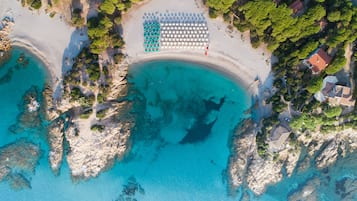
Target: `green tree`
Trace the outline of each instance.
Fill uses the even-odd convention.
[[[78,27],[82,27],[84,24],[84,18],[81,17],[81,14],[82,10],[78,8],[77,8],[73,10],[71,20],[73,26]]]
[[[100,7],[100,11],[104,12],[105,13],[110,15],[114,13],[116,8],[115,3],[117,3],[117,0],[104,0]]]
[[[340,107],[332,107],[330,108],[329,108],[325,110],[324,109],[324,114],[327,118],[331,118],[340,116],[342,112],[342,108]]]
[[[337,10],[333,12],[330,12],[327,17],[328,21],[332,22],[336,22],[340,20],[341,14],[342,13],[338,10]]]
[[[311,79],[310,84],[309,82],[306,88],[309,93],[313,94],[321,90],[323,83],[323,78],[321,77],[315,77]]]
[[[319,116],[315,116],[304,113],[302,115],[293,119],[290,123],[290,127],[294,130],[305,129],[312,130],[312,131],[316,129],[318,125],[322,124],[322,118]]]
[[[235,1],[236,0],[207,0],[207,6],[208,6],[222,13],[226,13],[230,10],[229,9]]]
[[[42,4],[41,0],[28,0],[26,1],[28,5],[29,5],[33,8],[36,9],[40,9],[42,5]]]
[[[342,49],[338,49],[340,50],[336,53],[335,57],[326,69],[325,72],[328,74],[334,74],[338,72],[346,65],[347,61],[344,55],[344,50]]]

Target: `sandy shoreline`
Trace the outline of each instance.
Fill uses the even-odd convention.
[[[182,0],[178,2],[174,0],[151,0],[135,6],[127,13],[123,14],[123,36],[126,43],[126,47],[125,52],[128,56],[127,63],[132,64],[148,61],[165,59],[182,60],[202,64],[206,66],[222,73],[245,87],[251,95],[257,95],[259,92],[259,87],[256,80],[260,81],[263,88],[269,87],[271,83],[271,77],[269,77],[271,70],[271,53],[267,52],[264,48],[255,49],[251,47],[250,41],[247,33],[241,33],[235,30],[231,31],[228,30],[228,24],[220,18],[216,19],[210,19],[208,15],[208,10],[199,0]],[[143,47],[144,39],[143,35],[142,16],[146,13],[150,13],[155,12],[161,13],[172,12],[201,13],[206,17],[209,31],[210,40],[208,56],[204,56],[204,51],[192,50],[165,50],[155,53],[145,53]]]
[[[208,67],[208,68],[224,75],[235,81],[238,84],[242,86],[248,90],[253,83],[254,85],[254,81],[248,84],[247,80],[241,72],[245,69],[241,69],[240,66],[232,62],[225,58],[221,57],[206,57],[201,54],[197,53],[192,53],[188,54],[184,52],[174,52],[176,53],[170,52],[171,53],[165,52],[160,53],[153,53],[149,55],[144,55],[138,56],[132,59],[128,58],[128,63],[131,65],[136,65],[141,64],[147,62],[163,60],[184,61],[199,64]],[[250,90],[247,92],[252,93],[252,91]]]
[[[245,39],[245,35],[235,30],[229,32],[227,28],[228,24],[221,19],[210,19],[208,16],[208,9],[197,0],[183,0],[179,2],[172,0],[148,0],[136,5],[127,13],[123,14],[123,36],[126,43],[126,48],[124,52],[128,55],[127,62],[129,65],[141,62],[164,59],[182,60],[202,64],[222,73],[245,87],[250,94],[257,94],[259,90],[255,80],[259,80],[265,86],[269,85],[270,61],[271,55],[261,48],[257,49],[253,49],[250,44],[249,38]],[[41,59],[47,68],[51,78],[54,89],[61,83],[63,73],[71,67],[73,59],[88,40],[84,30],[77,30],[69,26],[58,16],[51,18],[43,10],[37,11],[31,11],[21,6],[20,2],[11,0],[2,0],[3,5],[0,9],[0,17],[8,16],[14,19],[14,25],[10,34],[13,45],[25,48]],[[179,50],[163,51],[156,53],[145,53],[143,46],[143,35],[142,18],[143,14],[149,12],[176,12],[203,13],[207,20],[210,37],[210,42],[208,56],[205,56],[203,51],[191,50]]]
[[[32,46],[21,41],[22,42],[14,40],[12,42],[12,46],[15,47],[23,49],[28,52],[28,53],[33,55],[42,63],[45,68],[46,74],[48,78],[49,79],[45,81],[48,81],[51,86],[53,86],[57,84],[58,80],[56,77],[56,75],[52,68],[49,67],[50,65],[46,58],[46,56],[40,51],[33,46]]]
[[[77,55],[82,46],[85,44],[88,39],[84,31],[77,30],[64,22],[58,14],[52,18],[42,9],[38,11],[32,11],[27,8],[21,6],[21,2],[12,0],[1,0],[0,15],[0,19],[8,17],[14,20],[14,24],[9,35],[13,46],[17,46],[25,49],[31,52],[40,59],[47,69],[50,75],[52,87],[56,89],[61,82],[63,73],[71,67],[73,58]]]

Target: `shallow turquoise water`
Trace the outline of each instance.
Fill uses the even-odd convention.
[[[225,170],[229,153],[228,147],[230,133],[241,119],[249,116],[243,114],[250,105],[250,98],[240,86],[216,72],[195,64],[176,61],[164,61],[150,62],[130,67],[129,80],[131,84],[129,98],[134,101],[133,113],[137,116],[138,123],[133,134],[133,148],[123,161],[117,162],[112,169],[102,174],[97,178],[73,184],[70,177],[68,165],[64,162],[59,176],[54,176],[48,163],[48,147],[41,129],[29,129],[17,134],[10,132],[8,128],[17,122],[17,117],[21,111],[21,99],[25,92],[33,85],[41,89],[45,82],[47,77],[42,64],[26,51],[24,56],[30,60],[26,68],[16,67],[16,61],[23,50],[15,48],[12,59],[0,68],[0,91],[2,95],[0,113],[2,117],[0,123],[0,146],[11,143],[20,138],[26,138],[41,146],[44,153],[34,174],[27,175],[31,182],[32,190],[13,191],[6,182],[0,183],[0,200],[19,201],[111,201],[119,198],[130,177],[134,177],[146,193],[137,193],[130,197],[142,201],[220,201],[239,200],[240,196],[234,197],[227,196],[227,186]],[[335,193],[336,181],[346,178],[356,178],[356,155],[350,155],[347,159],[341,160],[325,174],[314,169],[310,169],[306,172],[294,176],[268,188],[267,193],[260,197],[252,197],[252,200],[273,201],[287,200],[288,195],[296,190],[309,179],[316,176],[325,181],[318,189],[319,195],[319,200],[342,200]],[[11,79],[1,79],[12,68]]]
[[[133,67],[130,72],[131,92],[131,97],[135,103],[134,110],[142,124],[137,126],[133,138],[134,144],[132,150],[124,160],[116,164],[111,170],[101,174],[98,178],[76,184],[72,184],[69,174],[68,166],[64,164],[58,177],[54,176],[50,170],[47,159],[48,148],[41,134],[30,138],[36,143],[40,143],[44,153],[34,175],[30,174],[32,189],[14,192],[5,181],[0,184],[1,200],[104,200],[113,200],[119,197],[130,176],[134,177],[144,190],[145,194],[136,193],[135,197],[139,200],[227,200],[226,182],[224,172],[229,154],[228,149],[228,137],[238,122],[244,117],[243,113],[250,105],[250,99],[240,87],[223,76],[200,66],[188,63],[169,61],[147,63],[142,66]],[[11,133],[8,129],[10,125],[16,123],[16,117],[21,112],[18,106],[24,93],[33,85],[42,88],[46,78],[43,66],[39,61],[32,57],[26,68],[14,72],[10,81],[0,86],[2,94],[12,94],[1,98],[2,104],[7,106],[0,109],[5,118],[1,122],[1,146],[15,141],[20,135]],[[0,69],[0,75],[5,74],[8,68],[13,68],[20,53],[21,49],[15,49],[11,60]],[[31,132],[25,132],[20,136],[25,137],[31,136]],[[26,58],[32,56],[26,53]]]

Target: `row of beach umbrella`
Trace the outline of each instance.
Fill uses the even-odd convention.
[[[161,29],[160,27],[160,23],[156,21],[152,21],[148,22],[144,22],[143,27],[144,25],[144,48],[145,52],[155,52],[159,51],[160,47],[160,34]]]
[[[161,38],[161,42],[168,42],[172,41],[181,42],[181,41],[186,42],[184,41],[190,42],[203,41],[207,42],[210,40],[207,38]]]
[[[209,36],[207,24],[203,15],[198,13],[161,13],[158,12],[154,13],[144,13],[143,17],[144,21],[143,25],[144,27],[144,48],[145,52],[157,52],[163,49],[204,49],[208,47],[209,40]]]

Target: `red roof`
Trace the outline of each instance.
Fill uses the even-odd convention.
[[[298,13],[300,11],[304,8],[304,4],[299,0],[296,0],[296,1],[292,3],[289,7],[292,9],[294,14]]]
[[[322,49],[321,48],[312,55],[310,57],[308,60],[309,63],[313,66],[312,69],[315,72],[320,72],[326,68],[331,61],[331,57]]]

